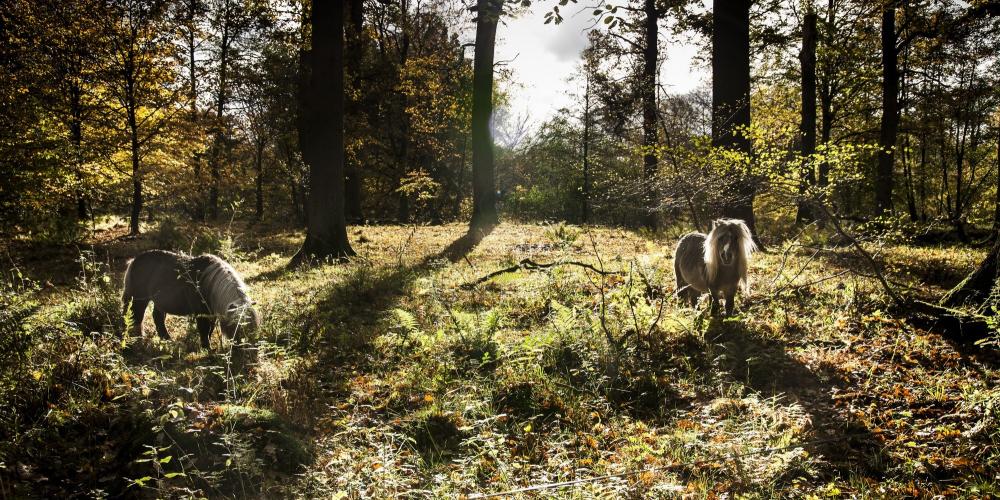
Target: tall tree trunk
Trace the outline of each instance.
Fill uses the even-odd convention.
[[[494,162],[494,146],[490,126],[490,120],[493,109],[493,78],[494,52],[497,26],[504,0],[477,0],[477,20],[473,77],[472,136],[472,155],[473,209],[471,228],[489,228],[499,223],[496,201]]]
[[[351,87],[355,94],[360,96],[362,62],[364,43],[363,21],[364,17],[364,0],[349,0],[350,23],[347,32],[346,60],[347,70],[351,78]],[[354,155],[345,165],[345,208],[347,221],[363,221],[362,204],[362,195],[361,160],[358,155]],[[347,114],[355,125],[362,122],[362,108],[359,97],[348,102]]]
[[[70,90],[71,94],[70,99],[70,138],[73,149],[74,167],[73,174],[77,183],[75,190],[76,204],[76,213],[78,221],[83,221],[89,216],[88,198],[82,185],[83,179],[83,162],[82,143],[83,137],[82,130],[83,124],[82,91],[78,85],[72,85]]]
[[[216,106],[216,131],[213,149],[210,159],[210,168],[211,180],[209,198],[209,207],[211,219],[217,219],[219,211],[219,200],[221,180],[221,165],[226,147],[226,135],[225,126],[223,122],[227,97],[228,72],[229,54],[231,41],[230,30],[230,6],[228,0],[224,6],[222,34],[220,49],[219,85]]]
[[[397,160],[396,178],[397,214],[397,219],[403,223],[408,222],[410,218],[410,206],[408,194],[401,189],[410,164],[410,130],[411,122],[408,108],[409,100],[406,91],[400,90],[398,95],[401,100],[400,113],[400,143]],[[401,0],[402,22],[401,21],[402,39],[399,57],[399,68],[405,68],[409,57],[410,43],[408,16],[409,0]]]
[[[264,208],[263,181],[264,176],[263,167],[263,159],[265,144],[264,138],[258,138],[256,142],[255,155],[255,219],[260,222],[263,218]]]
[[[583,162],[582,207],[581,221],[585,224],[590,222],[590,172],[589,153],[590,131],[590,74],[589,69],[585,69],[586,75],[583,123],[583,142],[582,146]]]
[[[752,154],[752,146],[745,132],[751,123],[750,94],[751,87],[750,68],[749,10],[751,4],[750,0],[717,0],[714,5],[712,41],[713,47],[712,67],[713,89],[712,123],[713,146],[737,151],[744,154],[749,161]],[[753,233],[755,242],[760,243],[756,228],[753,203],[757,188],[748,170],[739,170],[729,177],[722,213],[724,217],[743,219]]]
[[[825,146],[829,146],[831,138],[834,118],[833,99],[836,92],[836,87],[828,70],[824,73],[821,86],[821,91],[819,96],[822,115],[820,127],[820,142]],[[828,0],[825,24],[824,42],[826,47],[833,47],[836,42],[836,8],[834,0]],[[821,187],[826,187],[829,183],[830,162],[824,158],[819,164],[817,184]]]
[[[643,143],[643,164],[644,204],[643,208],[646,212],[643,223],[648,227],[655,227],[657,223],[657,209],[659,204],[657,184],[658,158],[656,152],[657,141],[656,118],[656,74],[658,58],[658,27],[659,13],[655,0],[645,0],[643,9],[644,15],[644,34],[642,80],[641,84]]]
[[[994,220],[993,224],[994,232],[1000,235],[1000,126],[998,126],[997,133],[996,151],[997,155],[997,181],[994,204],[995,204],[994,213]],[[1000,241],[1000,236],[996,238]]]
[[[961,241],[968,242],[968,238],[966,234],[963,222],[964,216],[963,192],[964,188],[964,165],[967,135],[967,127],[961,121],[961,111],[956,112],[956,123],[960,126],[957,132],[955,148],[956,166],[956,184],[955,209],[953,216],[953,224],[957,234]]]
[[[820,143],[828,147],[830,143],[832,134],[833,118],[832,93],[822,92],[820,99],[820,103],[822,114],[820,125]],[[820,163],[818,167],[818,174],[817,185],[821,187],[825,187],[829,185],[830,162],[825,157]]]
[[[897,11],[893,2],[883,7],[881,26],[882,74],[882,109],[879,150],[875,184],[876,215],[883,215],[892,211],[894,151],[898,128],[898,94],[899,76],[897,63],[898,55],[896,45],[897,39],[895,25]]]
[[[813,161],[816,148],[816,62],[817,16],[809,0],[803,20],[803,34],[802,49],[800,54],[801,76],[801,117],[800,126],[802,167],[799,190],[800,198],[804,197],[807,190],[816,184],[815,168]],[[804,199],[799,202],[797,217],[798,222],[812,221],[813,217],[809,204]]]
[[[908,214],[910,221],[915,223],[919,221],[919,217],[917,212],[916,197],[914,190],[913,177],[909,151],[910,145],[910,134],[904,135],[904,146],[901,152],[901,158],[903,166],[906,185],[906,197]]]
[[[130,96],[127,100],[127,115],[130,137],[130,148],[131,158],[133,191],[130,218],[130,235],[138,235],[140,232],[140,217],[143,204],[142,185],[142,180],[140,166],[140,147],[138,135],[138,124],[136,116],[136,106],[134,97]]]
[[[187,58],[187,66],[189,81],[190,120],[196,131],[199,122],[198,99],[198,83],[196,51],[196,18],[200,4],[200,0],[189,0],[186,4],[187,10],[186,28]],[[195,197],[194,216],[196,220],[203,221],[205,217],[204,194],[201,176],[201,153],[196,152],[192,158],[192,167],[196,192]]]
[[[302,247],[292,260],[293,265],[314,258],[342,258],[355,255],[347,238],[344,198],[344,11],[341,2],[315,2],[312,7],[312,62],[309,91],[305,100],[311,110],[307,115],[313,144],[323,144],[323,148],[315,148],[310,166],[310,191],[308,197],[309,206],[306,237]]]

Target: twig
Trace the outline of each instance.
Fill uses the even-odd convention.
[[[570,265],[581,267],[601,275],[622,275],[623,273],[619,271],[607,271],[596,267],[588,263],[576,261],[561,261],[549,263],[542,263],[536,262],[528,258],[524,258],[518,264],[492,272],[472,282],[461,285],[462,289],[471,289],[500,275],[521,270],[541,270]]]
[[[826,206],[821,203],[816,203],[815,206],[819,207],[833,224],[836,231],[850,243],[853,247],[867,262],[875,274],[875,276],[885,291],[897,306],[902,307],[906,304],[890,285],[871,254],[862,247],[855,237],[847,233],[843,228],[838,218],[832,215]]]

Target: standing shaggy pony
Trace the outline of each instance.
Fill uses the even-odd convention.
[[[195,316],[202,346],[209,349],[209,337],[218,319],[221,324],[222,331],[236,343],[244,332],[251,332],[257,328],[259,321],[258,312],[252,307],[254,303],[249,297],[247,286],[234,268],[219,257],[212,255],[191,256],[158,250],[152,250],[140,254],[129,262],[124,279],[123,304],[126,323],[130,322],[133,335],[142,336],[141,326],[148,303],[153,302],[153,317],[158,335],[165,340],[170,338],[165,325],[165,315]]]
[[[750,256],[757,248],[753,241],[751,233],[744,221],[736,219],[719,219],[712,222],[712,229],[708,235],[696,232],[686,234],[680,240],[674,254],[674,262],[677,292],[677,296],[695,306],[699,297],[706,292],[710,295],[712,315],[716,313],[719,299],[725,299],[725,315],[732,315],[735,304],[735,296],[738,289],[742,289],[745,294],[749,291],[747,272]]]

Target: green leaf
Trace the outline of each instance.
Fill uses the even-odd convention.
[[[186,477],[186,474],[183,472],[174,472],[170,473],[167,473],[163,476],[168,479],[169,479],[180,476],[182,477]]]

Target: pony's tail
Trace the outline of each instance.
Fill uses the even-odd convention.
[[[123,294],[122,292],[123,301],[132,295],[132,271],[131,267],[135,259],[131,258],[126,261],[126,267],[123,279]]]
[[[747,224],[743,221],[739,221],[740,236],[740,249],[742,254],[741,259],[740,280],[739,284],[744,294],[750,294],[750,284],[748,272],[749,262],[752,254],[759,250],[755,242],[751,231]]]

